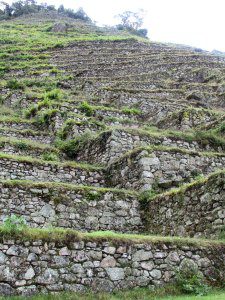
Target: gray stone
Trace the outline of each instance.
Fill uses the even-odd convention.
[[[37,293],[37,287],[34,285],[29,286],[19,287],[17,290],[19,293],[20,294],[23,296],[24,296],[28,297],[33,295]]]
[[[55,211],[50,204],[47,204],[43,206],[39,213],[41,213],[39,214],[47,218],[52,217],[56,216],[55,215]]]
[[[156,269],[153,269],[150,273],[151,277],[153,277],[155,279],[160,279],[162,275],[160,270]]]
[[[124,279],[125,273],[124,275],[124,270],[121,268],[115,267],[113,268],[106,268],[106,271],[108,275],[112,281],[116,281]]]
[[[60,248],[59,255],[64,256],[69,256],[71,253],[70,249],[69,251],[67,247],[63,247],[61,250]]]
[[[112,256],[108,256],[104,258],[101,262],[100,266],[104,268],[113,267],[117,266],[116,265],[116,261]]]
[[[0,264],[4,264],[6,262],[7,258],[7,257],[1,250],[0,253]]]
[[[172,264],[176,263],[180,261],[180,258],[177,252],[170,252],[165,261],[168,263],[172,263]]]
[[[19,248],[17,246],[13,245],[7,250],[6,254],[8,255],[17,256],[19,255]]]
[[[10,296],[14,294],[15,292],[13,288],[8,284],[4,283],[0,283],[0,296]]]
[[[24,276],[25,279],[28,280],[32,279],[35,275],[35,274],[34,270],[31,266],[26,272]]]
[[[86,289],[84,285],[80,284],[66,284],[65,283],[64,288],[66,291],[77,292],[85,292]]]
[[[141,265],[142,268],[148,270],[148,271],[152,270],[154,266],[154,262],[152,261],[148,261],[150,262],[142,262]]]
[[[110,280],[106,279],[99,278],[95,278],[92,283],[92,289],[95,291],[109,292],[113,291],[114,287],[114,285]]]
[[[138,250],[138,251],[133,254],[133,261],[145,261],[150,259],[153,258],[153,255],[151,251]]]
[[[54,284],[58,282],[59,275],[57,271],[53,269],[49,268],[45,270],[42,274],[37,277],[35,281],[39,284],[47,285],[50,284]]]

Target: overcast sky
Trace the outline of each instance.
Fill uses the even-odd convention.
[[[118,23],[114,16],[126,10],[134,11],[141,8],[146,10],[145,22],[143,27],[147,28],[149,32],[149,38],[155,41],[159,41],[179,43],[202,48],[208,50],[216,49],[221,51],[225,51],[225,0],[71,0],[47,0],[45,1],[58,7],[62,2],[65,7],[77,9],[82,6],[88,15],[99,24],[113,25]],[[45,2],[44,0],[37,2]]]

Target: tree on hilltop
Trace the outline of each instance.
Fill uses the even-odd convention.
[[[141,10],[140,10],[136,12],[129,11],[125,11],[122,13],[116,16],[115,17],[120,20],[120,22],[117,26],[118,29],[121,30],[125,30],[123,29],[130,31],[131,33],[145,37],[147,37],[147,33],[148,33],[147,29],[140,27],[143,25],[145,12],[142,8]]]
[[[55,6],[53,5],[49,5],[45,3],[38,4],[36,0],[19,0],[14,2],[11,5],[3,1],[0,1],[1,6],[0,11],[0,19],[7,19],[12,17],[16,17],[27,14],[34,13],[41,11],[58,11],[58,13],[60,13],[68,17],[75,19],[80,19],[84,21],[91,21],[90,17],[86,14],[82,7],[75,11],[72,9],[67,9],[62,5],[59,6],[58,10],[56,10]]]

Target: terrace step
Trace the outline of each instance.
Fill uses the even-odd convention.
[[[2,231],[5,238],[1,240],[3,251],[3,271],[4,285],[13,294],[29,292],[30,276],[35,284],[32,288],[33,293],[52,291],[57,284],[57,292],[64,291],[70,291],[78,288],[82,291],[91,290],[105,292],[111,292],[125,287],[134,288],[143,285],[147,287],[152,285],[156,281],[159,286],[174,282],[174,269],[184,269],[192,266],[201,272],[207,281],[216,284],[223,281],[224,275],[224,253],[225,247],[223,241],[205,241],[205,240],[155,236],[141,236],[125,234],[116,234],[112,232],[104,232],[82,233],[73,230],[65,231],[54,229],[42,230],[30,229],[16,234],[8,234]],[[81,275],[92,273],[91,279],[82,281]],[[22,276],[25,281],[25,288],[18,287],[16,283],[20,282]],[[23,270],[15,267],[15,258],[24,266]],[[43,257],[48,258],[43,266]],[[8,272],[14,276],[7,276]],[[35,267],[33,262],[35,258]]]
[[[35,121],[23,119],[19,117],[13,117],[3,116],[1,117],[0,118],[0,128],[9,127],[13,129],[20,130],[28,129],[31,130],[37,130],[37,126],[35,122]]]
[[[121,232],[139,232],[143,227],[140,215],[140,208],[137,194],[133,192],[106,188],[99,188],[87,186],[78,186],[70,184],[47,182],[38,182],[18,180],[9,180],[5,181],[0,181],[0,187],[1,191],[0,200],[0,206],[1,212],[0,222],[2,222],[6,216],[13,214],[24,217],[30,227],[47,227],[52,226],[56,227],[69,228],[83,231],[104,230],[111,230]]]
[[[48,132],[38,131],[36,131],[28,129],[20,130],[14,129],[10,127],[3,127],[1,128],[0,129],[0,136],[8,137],[12,137],[18,139],[28,139],[35,142],[39,142],[47,144],[53,143],[52,142],[54,138],[55,137],[50,136]]]
[[[11,155],[0,153],[0,163],[1,167],[0,174],[0,179],[6,180],[9,179],[30,180],[35,181],[69,182],[75,184],[85,185],[102,186],[104,185],[104,177],[102,168],[86,165],[73,163],[75,162],[69,162],[69,161],[62,163],[54,161],[44,161],[39,159],[35,159],[31,157],[27,157]]]
[[[58,158],[60,155],[59,150],[47,144],[38,143],[28,139],[18,139],[10,137],[0,137],[0,151],[7,154],[19,155],[26,156],[30,156],[36,158],[51,159]]]
[[[143,212],[142,215],[145,225],[145,229],[148,233],[152,234],[173,235],[197,237],[215,238],[219,237],[225,224],[224,205],[225,207],[225,171],[221,171],[211,175],[207,178],[203,178],[191,184],[184,186],[182,186],[176,190],[152,197],[148,201],[148,197],[143,201],[142,208]]]
[[[49,136],[49,133],[47,132],[40,131],[36,131],[28,129],[21,130],[13,129],[9,127],[4,127],[0,128],[0,137],[12,137],[18,139],[28,139],[35,142],[39,142],[43,143],[48,144],[52,143],[53,139],[53,137]]]
[[[211,152],[198,152],[183,150],[179,148],[172,148],[159,146],[157,147],[143,147],[128,153],[116,161],[109,165],[106,172],[110,175],[107,182],[108,186],[113,186],[117,188],[124,188],[143,191],[153,189],[166,190],[178,186],[184,182],[189,182],[194,180],[196,176],[209,174],[219,169],[222,169],[225,165],[225,155]]]
[[[155,125],[159,128],[168,128],[178,130],[190,130],[188,129],[204,126],[209,126],[213,123],[220,119],[223,114],[218,112],[215,112],[211,110],[192,108],[186,108],[188,109],[183,109],[172,113],[163,119],[158,121]]]
[[[113,130],[106,131],[93,138],[88,141],[75,152],[74,155],[77,161],[82,161],[92,163],[100,163],[106,165],[115,161],[128,151],[140,146],[159,145],[173,147],[177,147],[184,149],[198,151],[209,151],[224,152],[224,144],[218,144],[206,139],[204,141],[204,136],[199,136],[193,133],[194,134],[184,135],[176,136],[176,133],[157,132],[138,129],[126,129],[117,127]]]

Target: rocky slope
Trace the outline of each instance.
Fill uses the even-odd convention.
[[[113,29],[98,28],[94,25],[52,14],[37,14],[0,23],[1,44],[0,81],[1,94],[0,127],[0,222],[14,214],[24,219],[31,228],[11,230],[5,225],[0,229],[0,294],[7,295],[16,294],[29,295],[36,292],[81,291],[88,289],[109,291],[131,287],[161,285],[174,281],[176,272],[186,264],[197,267],[204,275],[209,283],[222,284],[224,277],[225,175],[225,113],[225,58],[192,48],[150,42]]]

